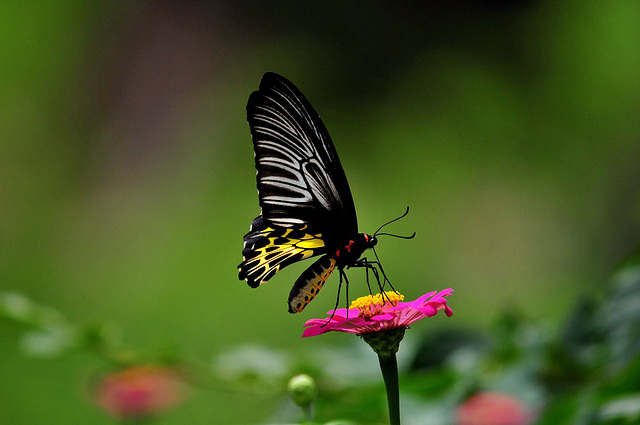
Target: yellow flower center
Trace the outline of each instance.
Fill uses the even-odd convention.
[[[400,302],[404,300],[404,296],[398,292],[392,291],[385,291],[385,292],[373,295],[369,295],[358,298],[352,302],[350,308],[360,310],[359,317],[369,318],[383,312],[384,307],[396,306]]]

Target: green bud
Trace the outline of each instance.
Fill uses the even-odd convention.
[[[312,404],[318,394],[317,386],[314,380],[311,376],[305,374],[301,374],[291,378],[288,384],[288,390],[291,397],[295,404],[303,408]]]

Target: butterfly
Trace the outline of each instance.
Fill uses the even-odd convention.
[[[246,280],[249,286],[254,288],[266,282],[284,267],[317,255],[322,256],[305,270],[293,285],[288,300],[289,313],[301,312],[316,296],[335,268],[348,283],[343,269],[356,266],[370,268],[378,276],[373,263],[361,258],[365,250],[376,245],[377,237],[358,232],[356,211],[348,182],[332,141],[318,114],[297,87],[283,77],[274,73],[265,73],[257,90],[250,95],[247,106],[247,118],[253,140],[259,199],[261,214],[252,221],[249,233],[244,236],[243,261],[238,267],[240,280]]]

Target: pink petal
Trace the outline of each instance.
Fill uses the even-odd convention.
[[[304,327],[320,326],[326,323],[327,321],[327,319],[311,319],[306,322],[305,321]]]
[[[423,303],[429,298],[435,294],[436,294],[436,291],[433,291],[423,295],[414,301],[408,303],[422,304]]]
[[[315,327],[311,327],[304,329],[302,336],[303,338],[306,337],[316,336],[321,334],[325,332],[322,327],[316,326]]]
[[[416,309],[428,317],[431,317],[436,315],[438,310],[432,305],[430,304],[423,307],[417,308]]]
[[[341,308],[339,309],[334,310],[330,310],[326,313],[330,318],[331,316],[338,317],[346,318],[352,316],[351,311],[348,311],[350,310],[345,308]],[[356,311],[356,316],[357,314],[357,309]]]
[[[373,322],[378,322],[391,320],[395,318],[397,316],[394,314],[388,313],[384,313],[372,317],[369,319]]]

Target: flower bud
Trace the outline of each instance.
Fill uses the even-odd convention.
[[[305,374],[301,374],[291,378],[288,384],[288,390],[291,397],[295,404],[303,408],[312,404],[318,394],[317,386],[314,380],[311,376]]]

